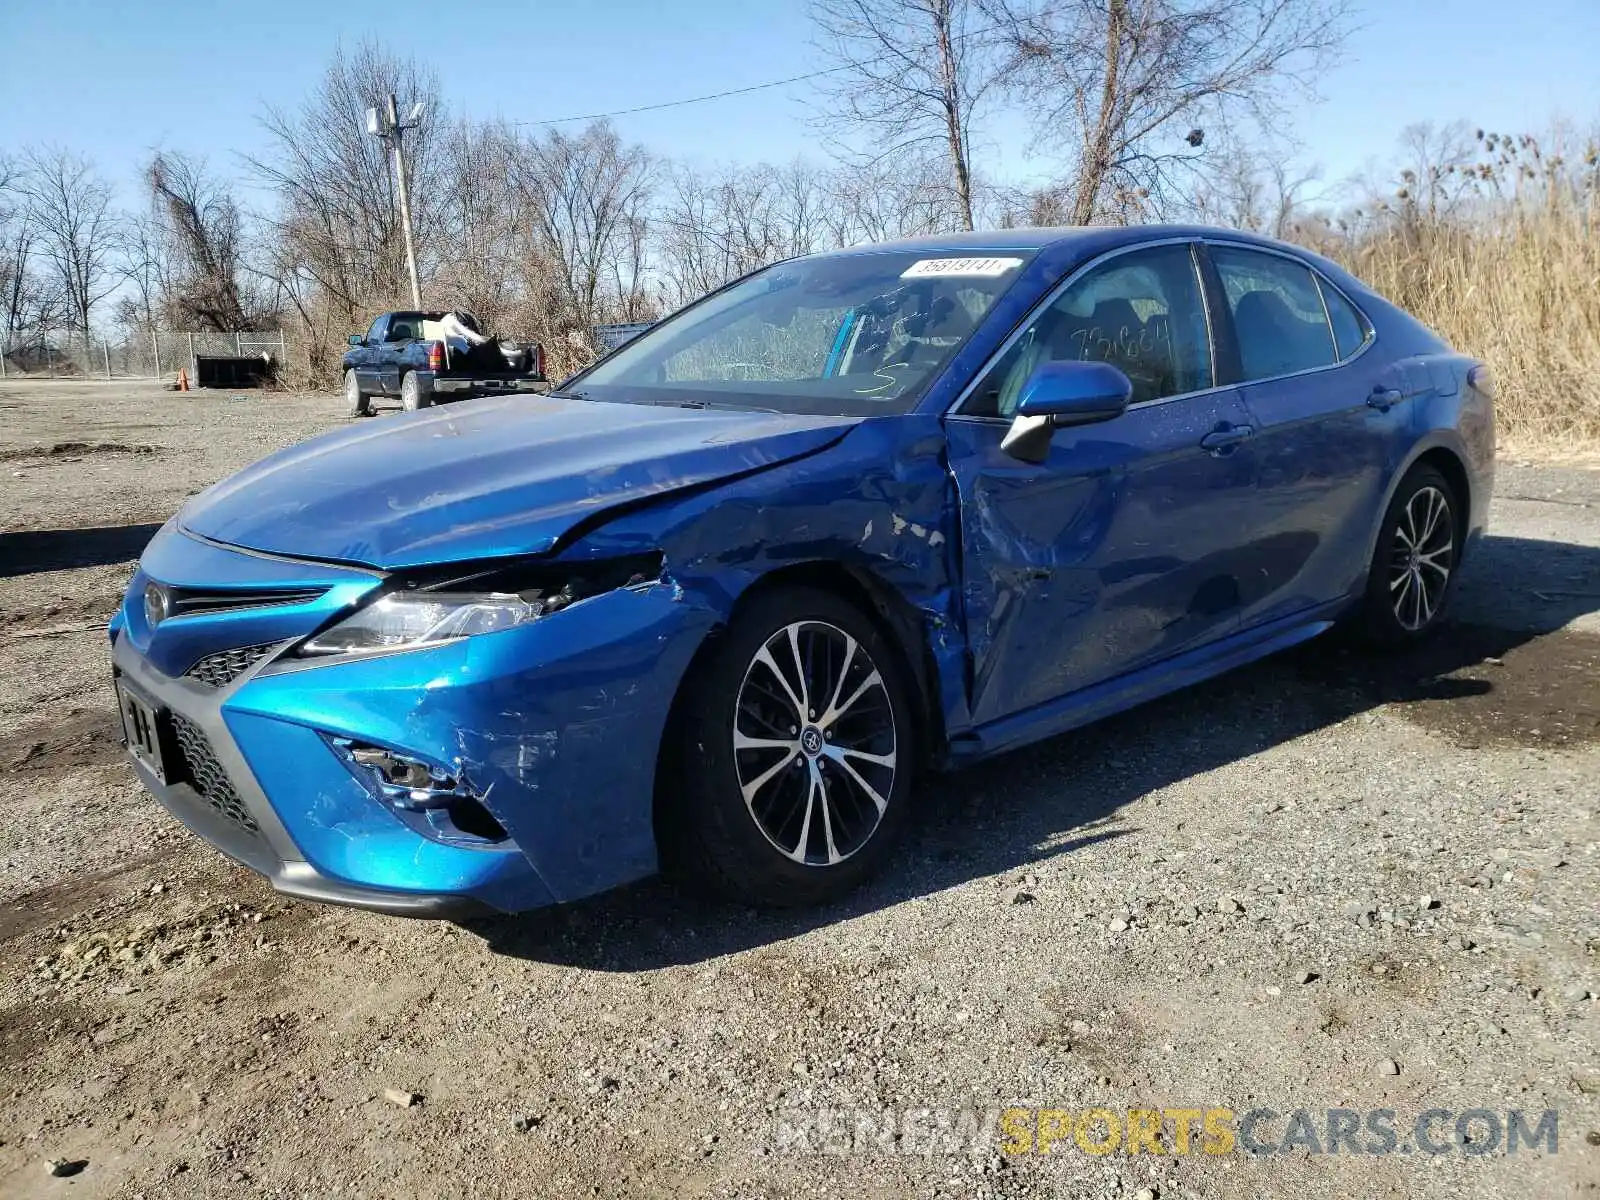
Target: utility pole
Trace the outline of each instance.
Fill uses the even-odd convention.
[[[414,105],[406,122],[400,121],[396,94],[390,93],[384,112],[372,107],[368,111],[368,132],[390,142],[393,154],[404,241],[413,303],[419,310],[422,304],[415,252],[405,159],[403,149],[403,134],[405,130],[418,128],[423,110],[421,103]]]

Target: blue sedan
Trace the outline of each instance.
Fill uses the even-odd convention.
[[[811,904],[833,899],[880,867],[916,807],[919,772],[961,766],[1102,717],[1349,623],[1380,644],[1403,644],[1433,630],[1485,520],[1494,466],[1493,394],[1487,371],[1329,261],[1276,242],[1216,229],[1147,227],[963,234],[815,255],[761,269],[669,317],[545,397],[489,399],[337,431],[275,454],[192,499],[150,543],[111,630],[116,688],[132,763],[149,789],[192,830],[290,895],[418,916],[518,910],[575,899],[666,869],[751,905]]]

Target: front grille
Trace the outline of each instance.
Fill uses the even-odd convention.
[[[234,789],[204,733],[195,723],[174,712],[172,718],[177,746],[191,785],[213,810],[252,834],[260,833],[259,826]]]
[[[186,672],[186,676],[210,688],[219,689],[226,686],[239,676],[252,667],[273,650],[273,644],[237,648],[212,654],[200,659]]]
[[[186,615],[248,608],[271,607],[308,603],[315,600],[324,594],[325,589],[278,589],[247,591],[210,591],[174,586],[169,588],[173,604],[172,615]]]

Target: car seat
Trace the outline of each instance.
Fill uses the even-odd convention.
[[[1242,366],[1247,379],[1259,379],[1286,374],[1331,362],[1331,338],[1312,323],[1298,318],[1278,292],[1258,289],[1245,293],[1235,305],[1234,319]],[[1316,347],[1318,342],[1325,353],[1320,358]]]

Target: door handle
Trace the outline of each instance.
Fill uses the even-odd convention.
[[[1366,402],[1368,406],[1384,412],[1400,402],[1404,397],[1402,392],[1397,389],[1379,386],[1371,393]]]
[[[1216,430],[1204,437],[1199,445],[1216,456],[1222,455],[1253,435],[1253,428],[1246,425],[1236,425]]]

